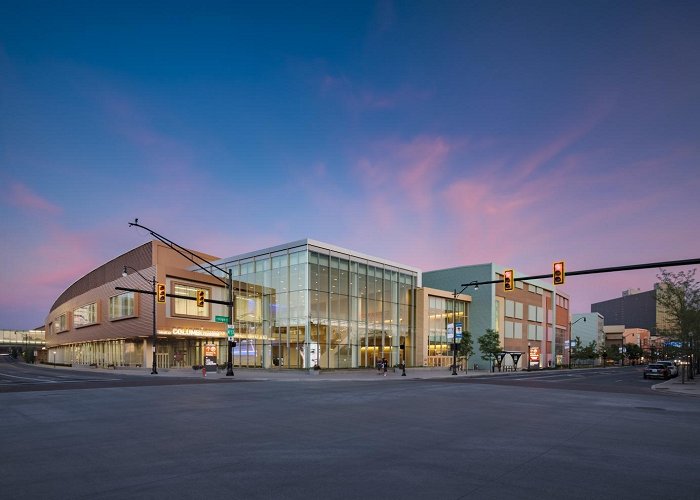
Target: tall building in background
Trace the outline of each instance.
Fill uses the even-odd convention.
[[[624,290],[621,297],[591,304],[591,312],[600,313],[605,319],[605,325],[624,325],[628,328],[639,328],[649,330],[652,336],[661,335],[668,328],[663,308],[657,303],[658,283],[653,290],[641,292],[637,289]]]

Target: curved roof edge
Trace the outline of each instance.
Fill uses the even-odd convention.
[[[128,265],[140,270],[152,266],[153,260],[153,245],[154,241],[150,241],[123,254],[103,264],[80,278],[67,288],[56,300],[49,310],[52,311],[62,304],[73,298],[116,279],[121,276],[124,265]]]

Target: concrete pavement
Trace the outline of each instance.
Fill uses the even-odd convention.
[[[700,396],[700,375],[696,375],[694,379],[690,380],[682,380],[681,374],[679,376],[653,386],[652,389],[660,391],[687,395],[696,397]]]

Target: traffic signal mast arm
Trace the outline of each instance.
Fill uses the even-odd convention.
[[[602,268],[574,271],[566,271],[566,276],[607,273],[643,269],[660,268],[682,266],[687,266],[700,264],[700,258],[695,259],[690,259],[674,261],[659,262],[644,264],[640,264]],[[553,278],[553,273],[548,274],[520,277],[513,277],[514,281],[525,281],[539,279]],[[473,282],[461,286],[474,285],[481,285],[503,283],[503,278],[496,280]]]
[[[153,295],[155,293],[149,290],[145,290],[123,287],[115,287],[115,290],[136,292]],[[188,300],[192,300],[196,301],[198,299],[196,297],[183,295],[171,294],[167,293],[166,296],[172,298]],[[209,299],[205,298],[204,302],[212,303],[215,304],[228,305],[229,301],[218,300],[214,299]]]

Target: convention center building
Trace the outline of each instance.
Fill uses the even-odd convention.
[[[470,296],[422,286],[422,274],[419,269],[313,240],[306,239],[223,259],[199,252],[193,253],[212,265],[198,265],[158,240],[151,241],[111,260],[74,282],[54,303],[45,321],[46,345],[51,359],[59,364],[150,368],[154,351],[158,369],[190,368],[200,366],[208,359],[215,359],[219,366],[225,365],[231,344],[233,366],[288,369],[327,369],[374,367],[383,358],[392,366],[448,366],[452,362],[451,339],[447,338],[448,325],[461,323],[468,329]],[[229,269],[233,299],[233,322],[229,317]],[[158,298],[162,284],[164,293]]]

